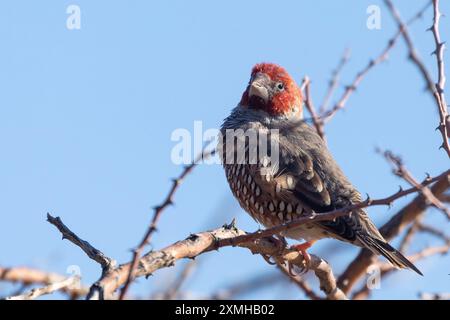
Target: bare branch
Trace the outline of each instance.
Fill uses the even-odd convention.
[[[437,47],[435,52],[437,59],[439,74],[439,83],[435,84],[429,72],[420,58],[415,48],[406,26],[402,20],[398,11],[394,6],[391,0],[383,0],[390,11],[400,30],[409,51],[409,58],[419,70],[426,84],[428,91],[433,97],[437,105],[440,118],[440,122],[438,128],[442,136],[443,142],[441,146],[450,158],[450,143],[448,139],[449,131],[449,125],[447,107],[443,91],[444,88],[440,86],[445,84],[445,77],[443,67],[443,44],[440,40],[439,31],[439,20],[440,14],[438,6],[438,1],[433,0],[434,10],[434,22],[431,29],[433,33]]]
[[[5,281],[21,283],[25,285],[38,284],[45,285],[49,285],[53,283],[62,282],[68,278],[64,276],[56,273],[45,272],[37,269],[25,267],[20,267],[8,268],[0,267],[0,280]],[[62,287],[62,291],[70,295],[73,299],[84,296],[88,293],[88,288],[81,286]]]
[[[53,283],[43,287],[35,288],[28,292],[20,295],[12,296],[6,298],[5,300],[32,300],[42,296],[56,292],[62,290],[71,286],[78,285],[81,279],[77,276],[73,276],[58,282]]]
[[[394,174],[402,178],[411,185],[419,189],[422,193],[428,202],[435,207],[443,212],[448,219],[450,219],[450,209],[445,205],[437,198],[433,194],[428,187],[424,186],[415,179],[409,171],[404,164],[402,159],[398,156],[394,155],[391,151],[388,150],[383,152],[378,150],[394,168],[393,170]]]
[[[54,217],[47,213],[47,221],[55,226],[62,234],[62,239],[66,239],[73,243],[82,249],[88,256],[90,258],[100,264],[104,272],[108,271],[115,266],[116,262],[110,258],[104,255],[102,252],[95,248],[88,242],[80,238],[74,233],[63,223],[59,217]]]
[[[374,59],[370,60],[366,67],[357,73],[350,85],[346,86],[345,90],[341,97],[335,105],[328,111],[322,113],[321,118],[324,123],[329,122],[336,114],[340,110],[344,108],[347,101],[351,95],[356,89],[368,73],[372,69],[377,65],[386,60],[390,51],[396,44],[402,33],[402,28],[399,28],[395,35],[388,41],[387,45],[381,53]],[[409,25],[413,23],[420,18],[430,5],[429,3],[416,13],[408,22]]]
[[[330,79],[328,87],[327,92],[321,105],[319,109],[319,113],[322,114],[327,110],[329,102],[333,95],[337,87],[339,82],[340,74],[343,68],[348,61],[350,57],[350,51],[347,47],[344,52],[340,60],[338,65],[335,70],[333,70],[331,79]]]
[[[310,86],[311,82],[309,78],[310,77],[305,76],[301,87],[304,88],[305,96],[305,105],[307,109],[311,115],[313,123],[313,124],[319,136],[325,141],[324,124],[320,118],[319,117],[315,109],[315,107],[313,103],[310,91]]]

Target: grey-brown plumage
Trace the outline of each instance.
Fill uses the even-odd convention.
[[[302,103],[301,94],[295,83],[282,68],[271,64],[261,64],[253,68],[252,77],[240,103],[223,123],[221,131],[223,139],[219,150],[222,154],[226,176],[233,193],[245,211],[266,227],[271,227],[314,212],[321,213],[345,207],[361,201],[361,196],[346,177],[331,155],[323,141],[314,130],[302,120]],[[410,268],[420,274],[419,270],[399,252],[387,243],[369,218],[364,209],[354,210],[350,216],[339,217],[332,221],[312,222],[290,230],[284,235],[290,238],[312,241],[327,237],[335,238],[368,249],[377,254],[383,255],[395,266],[401,268]],[[268,148],[266,157],[259,157],[260,145],[251,142],[252,133],[268,136]],[[272,157],[274,152],[273,145],[277,145],[279,157]],[[229,140],[225,138],[236,132],[241,132]],[[244,147],[244,152],[239,153],[239,145]],[[257,160],[252,158],[257,153]]]

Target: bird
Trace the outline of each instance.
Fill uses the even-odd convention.
[[[231,191],[243,209],[259,223],[268,228],[292,221],[297,218],[344,208],[362,202],[361,193],[353,186],[333,157],[324,141],[303,117],[303,100],[300,88],[284,68],[274,63],[258,63],[252,69],[250,79],[238,104],[223,122],[220,131],[218,150]],[[400,252],[390,245],[383,237],[364,209],[353,209],[350,214],[327,221],[311,221],[283,232],[280,236],[304,242],[292,246],[308,261],[310,257],[307,251],[315,241],[325,238],[333,238],[359,247],[366,248],[375,254],[384,256],[397,269],[410,269],[421,275],[421,271]]]

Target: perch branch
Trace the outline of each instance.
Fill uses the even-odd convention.
[[[244,235],[244,231],[237,229],[233,226],[224,226],[223,228],[191,235],[186,239],[175,243],[159,251],[152,251],[141,257],[135,272],[135,277],[147,276],[162,268],[173,266],[177,260],[185,258],[194,258],[199,255],[231,244],[226,244],[225,240],[239,236]],[[260,238],[254,241],[242,242],[238,246],[251,250],[254,253],[273,257],[277,262],[284,263],[288,262],[299,267],[304,267],[304,259],[298,251],[279,247],[279,242],[272,238]],[[125,283],[132,263],[128,263],[119,266],[103,275],[101,279],[92,286],[88,295],[88,299],[110,297],[115,290]],[[316,256],[311,255],[311,261],[308,268],[314,271],[319,280],[322,289],[329,298],[344,298],[342,292],[336,287],[336,283],[330,267],[326,262]]]

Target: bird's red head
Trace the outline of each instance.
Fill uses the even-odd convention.
[[[302,95],[300,89],[284,68],[272,63],[261,63],[255,65],[252,70],[250,81],[241,99],[240,105],[244,107],[263,110],[273,116],[293,114],[302,117]]]

